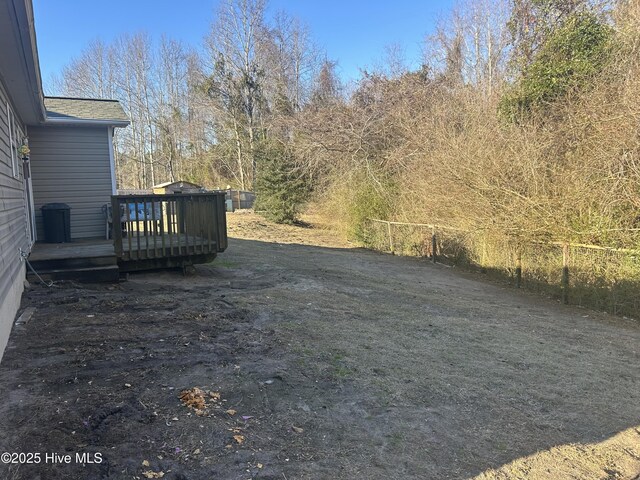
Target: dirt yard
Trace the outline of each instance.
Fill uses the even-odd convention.
[[[51,288],[35,285],[23,297],[23,307],[36,307],[30,322],[15,327],[0,368],[0,452],[41,453],[39,464],[0,464],[0,479],[280,479],[616,479],[640,479],[640,323],[563,306],[439,265],[360,250],[322,229],[276,226],[248,212],[229,215],[231,241],[227,252],[187,277],[178,272],[143,273],[114,285],[57,284]],[[74,457],[86,453],[84,466]],[[69,464],[59,459],[70,454]]]

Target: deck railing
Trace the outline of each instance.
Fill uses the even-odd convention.
[[[112,234],[116,255],[123,261],[130,261],[176,257],[188,257],[202,255],[213,255],[224,250],[227,245],[225,201],[225,192],[152,195],[120,195],[112,196]]]

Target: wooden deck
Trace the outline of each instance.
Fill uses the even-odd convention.
[[[133,271],[183,267],[194,264],[210,262],[227,247],[226,216],[224,205],[224,192],[194,194],[144,195],[124,195],[112,197],[112,212],[119,212],[119,221],[110,219],[113,240],[87,240],[56,244],[36,243],[29,257],[29,263],[40,274],[51,279],[77,279],[89,281],[105,281],[117,279],[120,273]]]
[[[207,263],[214,260],[217,254],[217,247],[216,242],[206,238],[191,235],[181,234],[139,235],[134,234],[123,238],[123,249],[118,261],[121,272],[127,272],[141,270],[148,270],[164,268],[180,268],[197,263]]]
[[[75,242],[55,244],[41,243],[35,243],[28,259],[31,265],[42,277],[52,280],[79,280],[92,282],[109,281],[114,281],[118,279],[119,273],[118,259],[112,242],[107,240],[84,240]]]
[[[149,195],[120,195],[112,197],[111,212],[118,212],[119,221],[112,219],[112,229],[115,249],[122,271],[142,269],[167,268],[212,261],[218,253],[224,251],[227,245],[225,198],[225,192],[208,193]]]
[[[63,243],[53,244],[37,242],[34,246],[28,260],[34,262],[90,258],[111,257],[117,259],[112,240],[84,240],[70,243]]]
[[[180,257],[184,256],[206,254],[215,252],[216,246],[215,240],[192,235],[181,234],[137,235],[136,232],[123,238],[123,248],[121,259],[123,261],[141,260],[165,257]]]

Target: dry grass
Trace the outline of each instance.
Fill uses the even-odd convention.
[[[529,242],[517,243],[503,236],[492,235],[488,232],[466,232],[437,229],[439,261],[453,265],[481,270],[515,285],[515,280],[518,252],[521,256],[522,287],[559,299],[562,297],[562,281],[563,255],[562,246]],[[568,298],[570,303],[616,314],[637,318],[640,314],[640,302],[636,293],[640,287],[640,267],[637,254],[607,250],[599,250],[576,246],[569,249],[569,265],[570,277]],[[391,240],[387,224],[367,221],[365,246],[381,251],[390,251],[392,247],[394,254],[422,257],[431,257],[431,229],[427,227],[407,225],[391,225]]]
[[[474,480],[573,480],[578,479],[601,480],[637,480],[640,476],[640,427],[634,427],[624,431],[599,443],[561,445],[512,462],[500,468],[488,470],[475,477]]]

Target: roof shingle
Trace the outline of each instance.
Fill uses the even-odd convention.
[[[129,123],[129,120],[120,103],[116,100],[91,99],[77,98],[53,97],[44,97],[47,119],[77,121],[97,121],[101,123],[113,122],[115,124]]]

